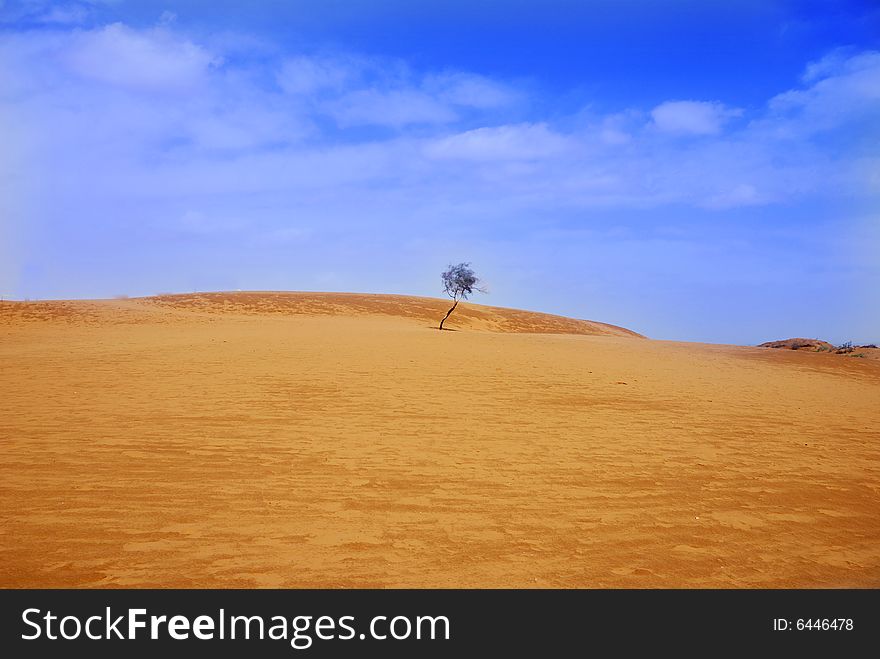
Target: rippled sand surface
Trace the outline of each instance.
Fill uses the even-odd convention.
[[[0,587],[753,587],[880,586],[880,361],[801,352],[653,341],[609,325],[469,304],[455,311],[445,333],[434,330],[447,302],[423,298],[332,294],[239,293],[82,302],[0,303]]]

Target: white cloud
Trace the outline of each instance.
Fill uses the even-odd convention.
[[[808,63],[801,77],[801,81],[806,84],[812,84],[822,79],[839,73],[842,68],[846,67],[848,61],[855,53],[851,52],[845,48],[838,48],[818,60]]]
[[[479,161],[529,160],[554,157],[563,153],[571,146],[570,140],[550,130],[546,124],[523,124],[481,128],[433,140],[426,145],[424,151],[429,158],[440,159],[455,159]]]
[[[714,135],[719,133],[726,122],[731,118],[742,114],[741,110],[726,108],[722,103],[716,102],[690,101],[667,101],[654,108],[651,112],[653,124],[659,131],[676,134],[705,135]]]
[[[632,136],[628,133],[612,126],[608,126],[601,130],[599,137],[602,142],[608,145],[623,145],[628,143],[632,140]]]
[[[412,125],[450,124],[468,113],[493,110],[514,104],[519,96],[506,85],[475,74],[460,72],[448,72],[416,76],[402,60],[376,59],[338,54],[333,56],[301,56],[288,58],[284,61],[276,78],[279,87],[287,94],[310,103],[315,112],[329,115],[343,128],[362,126],[383,126],[399,129]]]
[[[31,178],[30,190],[53,186],[52,204],[74,208],[137,202],[144,213],[155,206],[155,223],[174,222],[209,233],[215,225],[239,233],[263,222],[262,233],[284,235],[287,209],[295,209],[304,231],[311,226],[347,226],[373,211],[378,222],[404,222],[446,211],[449,217],[483,218],[596,207],[657,207],[668,204],[717,209],[765,204],[847,192],[876,174],[876,161],[841,150],[834,154],[811,141],[816,121],[854,132],[867,115],[876,116],[880,55],[867,53],[815,67],[801,88],[776,97],[765,110],[752,111],[748,122],[724,125],[736,112],[719,103],[668,101],[649,113],[639,108],[552,122],[532,116],[526,93],[506,83],[467,72],[414,72],[401,62],[386,62],[355,55],[291,56],[280,62],[263,51],[257,60],[235,57],[218,67],[223,50],[185,37],[172,26],[141,30],[117,24],[93,30],[52,31],[0,35],[0,115],[11,125],[29,128],[16,133],[33,166],[22,170]],[[353,138],[335,129],[332,120],[340,127],[382,126],[396,129],[393,135]],[[16,155],[6,154],[3,169],[16,172]],[[699,135],[702,139],[670,140],[669,135]],[[265,83],[274,70],[277,84]],[[185,214],[195,208],[205,216]]]
[[[417,89],[397,89],[386,91],[374,89],[365,89],[352,92],[343,96],[331,106],[331,112],[341,127],[372,125],[386,126],[398,128],[413,124],[437,124],[450,123],[458,119],[458,114],[452,107],[433,96]]]
[[[424,89],[441,99],[454,105],[483,109],[490,109],[503,107],[518,101],[518,95],[507,86],[478,75],[463,73],[446,73],[435,76],[428,76],[422,85]]]
[[[706,201],[704,205],[709,208],[722,209],[742,206],[759,205],[765,201],[760,195],[756,187],[750,184],[736,184],[729,189],[710,196]]]
[[[91,13],[91,5],[96,3],[89,0],[65,2],[55,2],[51,0],[25,0],[16,2],[0,2],[0,24],[6,23],[10,24],[22,21],[29,23],[60,26],[81,24],[87,20]]]
[[[84,23],[88,19],[90,11],[82,5],[76,4],[70,4],[71,5],[52,6],[46,13],[39,16],[38,22],[50,24],[71,25]]]
[[[814,134],[847,126],[880,116],[880,52],[871,51],[844,58],[837,52],[809,66],[804,79],[810,83],[809,87],[784,92],[771,99],[769,103],[770,114],[757,123],[762,129],[779,137],[804,139]]]
[[[287,94],[302,95],[310,95],[324,91],[338,91],[357,74],[359,66],[353,61],[344,61],[340,59],[300,56],[285,60],[277,77],[278,84]]]
[[[278,146],[297,141],[309,134],[311,127],[306,120],[292,112],[248,102],[236,102],[228,106],[216,105],[200,108],[196,120],[182,121],[179,136],[191,139],[193,145],[207,149],[240,151],[274,145]]]
[[[159,25],[166,26],[170,26],[176,23],[178,17],[176,13],[168,10],[163,10],[159,17]]]
[[[171,32],[165,29],[137,31],[118,22],[97,30],[74,33],[68,46],[61,55],[68,68],[84,78],[122,87],[155,91],[166,90],[185,90],[201,82],[210,66],[220,63],[219,59],[201,47],[187,40],[178,38]]]
[[[694,254],[677,241],[624,250],[611,222],[637,216],[647,225],[662,222],[689,239],[703,216],[688,209],[725,209],[783,203],[800,213],[809,200],[865,199],[880,194],[880,155],[875,137],[880,115],[880,55],[872,52],[835,57],[810,67],[798,86],[733,122],[737,112],[718,102],[673,101],[654,108],[620,108],[610,115],[587,110],[563,117],[548,103],[532,103],[528,90],[472,72],[418,71],[400,62],[343,53],[325,56],[288,53],[283,60],[275,47],[235,32],[196,40],[166,20],[163,28],[139,29],[121,25],[90,29],[0,30],[0,125],[7,128],[0,154],[0,292],[50,287],[78,294],[106,285],[83,280],[136,282],[142,272],[142,291],[179,288],[187,269],[221,276],[204,282],[223,287],[355,287],[386,291],[408,286],[436,253],[484,245],[475,262],[508,257],[555,277],[560,251],[584,275],[583,262],[608,264],[594,271],[598,289],[604,271],[611,292],[626,260],[658,258],[671,274]],[[713,252],[699,271],[740,272],[766,281],[769,277]],[[414,265],[381,279],[374,262],[391,254]],[[530,238],[544,228],[554,233],[539,264]],[[876,243],[856,235],[865,268],[876,263]],[[710,229],[727,231],[747,214],[757,224],[757,212],[727,216]],[[824,244],[830,232],[796,231],[781,244],[807,236]],[[337,130],[382,125],[395,131]],[[330,283],[315,274],[343,272]],[[652,213],[630,214],[628,208],[650,209]],[[546,304],[543,288],[533,299]]]
[[[631,143],[643,120],[643,114],[632,111],[603,116],[594,121],[596,125],[594,130],[600,143],[607,146],[621,146]]]

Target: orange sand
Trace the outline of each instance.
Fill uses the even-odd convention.
[[[448,304],[426,298],[317,294],[213,294],[110,301],[0,304],[0,515],[0,587],[755,587],[880,586],[880,362],[832,355],[645,340],[617,327],[467,304],[450,318],[450,333],[433,329]]]

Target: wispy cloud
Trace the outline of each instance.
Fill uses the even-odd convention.
[[[93,17],[95,7],[104,4],[114,4],[120,0],[71,0],[67,1],[43,0],[5,0],[0,3],[0,24],[24,24],[40,26],[61,27],[81,25],[89,21]]]
[[[761,125],[768,132],[780,137],[802,140],[811,138],[825,131],[847,128],[857,125],[864,129],[873,129],[873,136],[877,134],[877,109],[880,104],[880,52],[855,53],[845,57],[841,51],[837,51],[824,58],[809,65],[803,78],[805,86],[783,92],[769,100],[769,113],[762,118]]]
[[[323,92],[339,93],[356,78],[360,76],[360,71],[363,66],[362,61],[358,59],[351,59],[347,61],[341,58],[297,56],[288,58],[283,62],[277,75],[277,81],[283,91],[288,94],[310,97]]]
[[[519,124],[480,128],[431,140],[425,146],[424,153],[431,159],[447,159],[492,162],[532,160],[546,159],[561,155],[567,150],[575,146],[574,140],[553,131],[545,123],[537,124]]]
[[[690,101],[667,101],[654,108],[651,112],[654,126],[660,131],[678,134],[705,135],[715,135],[720,133],[725,123],[732,118],[742,115],[742,110],[727,108],[720,102]]]
[[[331,56],[299,56],[288,58],[282,63],[277,79],[280,88],[287,94],[309,103],[314,113],[332,117],[341,128],[361,126],[382,126],[399,129],[410,125],[451,124],[470,113],[502,108],[518,101],[517,93],[509,86],[472,73],[450,72],[416,74],[404,62],[349,54]]]
[[[526,90],[470,72],[413,72],[405,63],[380,61],[354,54],[329,57],[301,55],[243,65],[166,25],[139,30],[117,23],[90,30],[2,35],[0,45],[4,74],[3,114],[29,129],[44,171],[69,181],[81,178],[92,186],[126,175],[135,195],[163,196],[168,172],[200,183],[192,188],[207,193],[213,175],[221,192],[252,177],[233,173],[262,171],[259,189],[279,191],[358,183],[366,193],[374,180],[386,189],[418,190],[417,197],[460,195],[469,202],[502,194],[528,198],[530,207],[544,199],[549,206],[686,204],[716,208],[767,203],[852,188],[865,154],[821,149],[809,139],[823,129],[855,131],[872,124],[880,99],[880,55],[866,52],[811,65],[801,87],[781,93],[747,115],[716,101],[668,101],[648,111],[632,108],[572,125],[533,116]],[[348,135],[337,130],[370,126],[394,128],[394,133],[382,136]],[[348,163],[358,163],[368,168],[353,178]]]
[[[81,77],[117,87],[158,92],[189,90],[205,81],[209,68],[220,64],[220,59],[189,40],[180,38],[162,27],[144,31],[134,30],[118,22],[99,29],[74,33],[59,54],[62,64]]]
[[[0,208],[3,236],[18,245],[0,272],[0,289],[12,287],[26,261],[23,235],[51,236],[43,245],[80,241],[90,249],[109,242],[124,253],[129,240],[156,241],[165,259],[174,236],[198,241],[199,250],[268,249],[277,244],[297,247],[304,263],[359,258],[356,248],[365,241],[386,241],[401,253],[465,236],[512,235],[537,218],[573,231],[590,231],[589,242],[607,244],[616,227],[604,226],[609,213],[637,209],[712,212],[877,195],[879,153],[864,137],[876,134],[880,112],[880,53],[839,52],[808,66],[798,85],[742,110],[721,99],[671,100],[649,107],[620,107],[603,114],[586,109],[563,116],[536,95],[540,87],[464,70],[423,70],[405,61],[359,53],[282,52],[261,48],[245,36],[206,39],[185,31],[167,17],[148,29],[117,23],[89,28],[59,27],[0,32],[0,119],[12,137],[0,152]],[[251,272],[266,266],[261,255]]]

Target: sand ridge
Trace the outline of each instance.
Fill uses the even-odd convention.
[[[566,326],[468,305],[452,333],[432,329],[444,300],[417,303],[356,295],[347,311],[342,295],[252,293],[84,302],[4,303],[0,309],[0,436],[4,445],[0,461],[0,587],[797,587],[880,586],[880,363],[804,352],[644,340],[633,336],[535,332]]]
[[[159,310],[184,315],[221,315],[226,318],[237,315],[356,316],[388,316],[418,320],[437,325],[451,304],[450,300],[412,296],[345,293],[278,292],[254,292],[250,291],[159,295],[150,297],[107,300],[16,302],[0,302],[0,322],[43,321],[52,320],[82,322],[139,322],[151,315],[166,320],[173,318],[172,314],[155,314]],[[446,327],[502,332],[578,334],[641,337],[637,332],[609,324],[543,313],[461,302]]]

